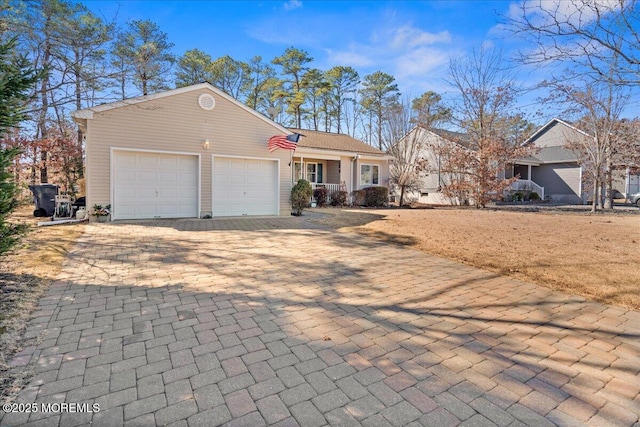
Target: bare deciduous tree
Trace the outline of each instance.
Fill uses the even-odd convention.
[[[448,83],[456,88],[460,99],[452,112],[454,122],[465,136],[464,140],[456,141],[452,144],[445,144],[435,148],[445,163],[442,168],[454,178],[442,189],[445,194],[449,191],[458,194],[466,192],[471,195],[473,203],[478,207],[484,207],[493,199],[502,197],[503,191],[510,186],[512,180],[501,178],[505,165],[526,156],[530,150],[521,146],[513,137],[514,123],[523,120],[515,111],[515,99],[517,88],[512,76],[505,70],[500,51],[488,51],[483,48],[463,60],[451,60]]]
[[[527,63],[571,62],[597,79],[610,79],[617,84],[640,84],[640,14],[636,0],[574,0],[570,1],[558,0],[545,1],[541,0],[524,0],[504,19],[508,29],[533,44],[536,48],[521,53],[521,58]],[[616,73],[610,74],[610,59],[615,56],[619,58]]]
[[[612,208],[612,183],[616,154],[625,152],[624,143],[627,139],[616,137],[624,129],[620,117],[623,109],[628,99],[628,95],[621,87],[605,82],[582,81],[580,85],[578,79],[571,79],[570,83],[564,84],[557,82],[553,82],[546,84],[553,89],[551,98],[568,106],[567,111],[580,116],[575,126],[587,133],[582,137],[567,141],[569,147],[578,150],[582,155],[582,166],[588,187],[592,192],[592,212],[604,208]],[[603,186],[607,188],[606,194],[601,194]]]

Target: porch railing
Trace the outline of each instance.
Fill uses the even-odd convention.
[[[343,191],[345,187],[344,184],[322,183],[311,183],[312,189],[314,191],[318,188],[326,188],[327,192],[327,198],[326,202],[329,203],[331,202],[331,195],[332,195],[334,191],[339,191],[342,189]],[[316,201],[315,200],[312,196],[312,201]]]
[[[544,188],[533,181],[529,180],[518,180],[513,182],[511,186],[511,191],[535,191],[539,195],[541,200],[545,200]]]

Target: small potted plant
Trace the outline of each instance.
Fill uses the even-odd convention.
[[[93,207],[93,215],[95,215],[99,223],[100,222],[107,222],[108,218],[110,214],[111,205],[109,204],[105,205],[95,204]]]

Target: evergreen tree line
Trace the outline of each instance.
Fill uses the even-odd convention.
[[[36,68],[47,70],[46,77],[32,88],[34,99],[31,109],[32,124],[27,135],[34,141],[50,140],[60,136],[74,139],[79,148],[82,143],[82,134],[76,130],[69,117],[70,112],[108,102],[203,82],[208,82],[261,113],[286,126],[350,134],[382,149],[392,142],[386,139],[384,129],[391,114],[400,107],[400,92],[393,76],[381,71],[362,76],[352,67],[339,65],[325,71],[313,67],[313,58],[304,50],[289,46],[281,55],[269,60],[257,55],[244,62],[227,55],[215,59],[197,48],[186,51],[181,57],[171,53],[174,45],[158,25],[150,20],[135,20],[124,23],[106,20],[91,12],[85,5],[64,0],[38,0],[16,1],[7,0],[0,8],[3,24],[0,28],[0,36],[4,39],[17,36],[17,49],[28,56]],[[41,181],[47,182],[47,163],[54,148],[41,147],[30,154],[32,164],[38,164]],[[81,169],[80,158],[76,165],[67,165],[67,169]]]

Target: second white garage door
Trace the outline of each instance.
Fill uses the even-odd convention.
[[[213,216],[271,215],[278,215],[278,162],[271,160],[237,158],[223,157],[214,157],[212,178],[213,184]]]

